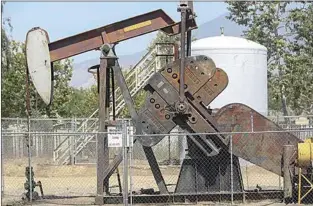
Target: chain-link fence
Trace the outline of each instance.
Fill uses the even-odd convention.
[[[291,117],[288,122],[288,127],[284,127],[280,121],[275,122],[287,130],[279,131],[237,131],[212,134],[191,134],[177,127],[169,135],[160,135],[164,138],[153,147],[143,147],[140,140],[141,136],[132,135],[130,139],[136,139],[135,144],[123,144],[123,128],[130,124],[130,121],[122,121],[118,127],[109,129],[109,156],[111,164],[117,155],[124,151],[123,160],[111,176],[109,182],[109,194],[107,203],[123,202],[123,195],[128,195],[128,204],[137,204],[141,202],[145,202],[174,204],[190,202],[201,204],[218,203],[228,204],[245,202],[254,205],[251,201],[264,202],[271,202],[281,200],[284,183],[281,171],[282,166],[274,163],[281,163],[282,148],[288,138],[295,137],[302,140],[313,137],[313,124],[312,117],[308,117],[304,124],[296,117]],[[93,204],[97,188],[97,139],[98,119],[30,119],[30,132],[27,132],[27,119],[14,119],[2,118],[2,204],[19,202],[26,191],[24,183],[28,182],[25,171],[29,164],[28,159],[30,158],[34,173],[35,184],[40,181],[43,189],[44,199],[39,200],[43,205],[52,204]],[[213,139],[213,144],[221,145],[213,138],[220,135],[226,137],[229,141],[226,147],[217,148],[216,152],[209,139]],[[26,137],[30,133],[31,157],[29,157]],[[40,195],[40,188],[36,186],[35,190]],[[155,134],[148,137],[161,136]],[[115,135],[120,136],[114,140]]]

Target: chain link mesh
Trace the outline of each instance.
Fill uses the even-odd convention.
[[[121,198],[124,178],[128,177],[130,203],[136,204],[140,201],[171,203],[191,202],[216,202],[223,202],[229,205],[231,194],[234,200],[242,200],[238,194],[238,181],[240,181],[245,192],[255,192],[256,199],[260,197],[260,191],[282,191],[284,187],[282,177],[239,157],[240,167],[230,164],[224,169],[220,163],[224,161],[236,161],[236,157],[229,155],[221,161],[206,161],[199,147],[195,147],[194,156],[200,159],[195,162],[190,161],[190,152],[186,135],[191,136],[177,127],[152,149],[153,153],[145,151],[137,140],[129,150],[128,155],[129,160],[127,165],[120,164],[111,177],[109,183],[110,187],[109,191],[111,196]],[[31,119],[30,123],[31,133],[32,152],[31,163],[33,168],[35,181],[41,181],[44,193],[43,205],[48,204],[91,204],[94,200],[97,184],[96,164],[97,158],[97,134],[98,124],[97,119]],[[27,132],[27,119],[14,119],[2,118],[2,185],[3,203],[19,202],[25,190],[24,185],[26,181],[25,169],[28,165],[28,156],[25,136]],[[288,132],[303,140],[313,137],[313,122],[311,118],[307,126],[295,125],[295,117],[286,124],[276,123],[287,130],[278,132],[265,131],[254,134],[254,138],[260,137],[269,132],[272,138],[283,139]],[[196,182],[181,181],[180,176],[189,177],[186,171],[200,173],[196,177]],[[159,167],[165,186],[167,194],[162,191],[162,184],[156,181],[154,172]],[[122,146],[109,149],[110,163],[122,150]],[[188,196],[183,192],[179,192],[177,184],[185,184],[180,188],[189,187]],[[158,167],[146,158],[151,159],[151,155],[155,157]],[[205,191],[212,194],[209,199],[205,198]],[[267,195],[262,196],[259,202],[265,202]],[[235,133],[222,134],[226,136],[233,137]],[[125,177],[124,166],[129,168]],[[182,169],[183,162],[188,166]],[[40,194],[39,187],[34,189]],[[218,188],[214,181],[219,181]],[[215,168],[218,172],[207,168]],[[194,185],[196,190],[190,190]],[[241,179],[237,180],[238,173]],[[309,194],[308,198],[313,199]],[[194,135],[195,139],[199,137]]]

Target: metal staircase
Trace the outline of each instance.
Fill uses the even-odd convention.
[[[159,43],[151,50],[131,69],[127,72],[125,76],[125,80],[129,89],[131,96],[134,97],[143,87],[153,74],[157,72],[162,68],[164,61],[163,61],[165,56],[168,61],[173,61],[175,52],[173,44]],[[65,165],[70,163],[75,164],[75,159],[74,157],[78,155],[89,142],[94,139],[95,135],[87,135],[81,134],[83,135],[72,137],[74,136],[68,136],[63,139],[54,150],[54,160],[56,163]],[[98,128],[98,118],[94,118],[98,111],[98,109],[95,111],[84,121],[81,124],[75,132],[80,132],[84,133],[91,132],[97,132]],[[117,116],[125,106],[125,102],[121,91],[119,87],[117,87],[114,92],[115,92],[115,111]],[[113,114],[112,103],[110,106],[110,116]]]

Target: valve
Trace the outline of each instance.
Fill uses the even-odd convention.
[[[26,191],[23,196],[22,199],[25,200],[30,201],[31,198],[30,195],[32,192],[32,200],[36,200],[39,199],[39,195],[38,192],[34,191],[35,187],[37,186],[40,188],[41,196],[44,197],[42,185],[41,181],[35,182],[34,177],[33,167],[26,167],[25,169],[25,173],[26,181],[24,184],[24,188]]]

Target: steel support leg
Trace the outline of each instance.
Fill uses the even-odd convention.
[[[158,187],[161,194],[168,194],[168,191],[163,177],[161,172],[154,154],[152,149],[151,147],[147,147],[143,146],[143,149],[144,151],[149,164],[152,171],[153,175]]]
[[[123,97],[128,108],[130,112],[133,121],[136,125],[138,115],[134,107],[134,104],[127,86],[123,75],[120,67],[116,66],[115,65],[114,70],[114,71],[116,78],[117,83],[122,91]],[[147,147],[143,147],[144,150],[148,161],[152,171],[160,192],[162,194],[167,194],[168,192],[166,185],[160,170],[154,154],[152,150],[152,148]],[[123,158],[122,152],[120,152],[114,159],[113,161],[105,171],[103,179],[109,179],[109,178],[113,173],[121,162]],[[136,134],[138,134],[138,130],[136,128]],[[136,138],[134,138],[134,143],[136,140]]]
[[[97,137],[97,188],[96,205],[104,205],[104,193],[108,193],[109,185],[109,178],[105,179],[104,173],[107,169],[109,164],[109,153],[107,139],[107,135],[102,132],[108,131],[105,124],[107,116],[106,99],[106,90],[107,92],[106,86],[107,86],[106,82],[108,73],[107,70],[107,59],[101,57],[100,61],[99,78],[99,133]]]

